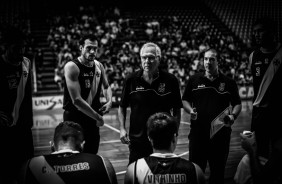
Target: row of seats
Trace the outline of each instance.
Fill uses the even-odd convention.
[[[278,39],[282,38],[281,34],[282,34],[281,23],[282,13],[281,9],[282,7],[282,1],[272,0],[227,0],[229,1],[223,0],[215,0],[211,1],[207,0],[203,0],[221,20],[238,36],[245,42],[243,43],[249,43],[251,38],[251,31],[252,25],[257,18],[264,16],[268,16],[273,18],[277,21],[278,25]]]

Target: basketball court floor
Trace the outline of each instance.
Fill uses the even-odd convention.
[[[121,144],[119,137],[119,124],[117,118],[117,108],[113,108],[108,114],[104,115],[105,124],[100,129],[100,135],[101,137],[99,150],[98,154],[108,158],[114,166],[119,184],[123,184],[125,171],[128,163],[128,156],[129,154],[127,145]],[[35,149],[35,155],[47,154],[51,153],[49,142],[52,140],[54,129],[58,123],[62,121],[62,109],[57,109],[53,110],[34,111],[34,116],[33,137]],[[244,130],[250,130],[251,111],[249,103],[245,101],[243,104],[243,108],[241,113],[232,127],[232,132],[231,139],[229,156],[226,167],[225,178],[226,183],[230,184],[233,183],[233,178],[238,164],[245,152],[241,147],[239,134]],[[188,148],[189,142],[187,138],[190,130],[189,115],[182,110],[182,115],[177,147],[175,153],[180,156],[187,159],[189,154]],[[209,174],[209,170],[207,167],[206,172],[206,178]],[[127,115],[129,115],[128,111]],[[127,120],[129,120],[128,116]]]

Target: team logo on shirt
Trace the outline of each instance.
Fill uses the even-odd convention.
[[[225,87],[225,83],[220,83],[219,88],[218,87],[219,91],[224,91]]]
[[[276,58],[273,62],[273,64],[277,66],[280,65],[281,61],[280,60]]]
[[[93,72],[91,71],[89,74],[89,76],[93,76]]]
[[[23,71],[23,76],[26,78],[28,76],[28,72],[27,71]]]
[[[158,90],[161,94],[162,93],[165,91],[165,83],[160,83],[159,88],[158,86]]]
[[[14,89],[18,87],[18,83],[16,79],[14,78],[10,78],[12,79],[8,79],[9,89]]]
[[[100,77],[100,73],[98,72],[96,72],[96,77],[99,78]]]

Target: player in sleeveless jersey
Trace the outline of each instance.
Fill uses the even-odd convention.
[[[98,39],[93,35],[83,35],[79,42],[79,47],[81,54],[79,57],[67,63],[64,68],[65,79],[64,96],[63,106],[64,112],[63,119],[69,121],[74,121],[80,124],[85,131],[85,140],[86,140],[84,152],[97,154],[100,141],[100,126],[104,125],[103,114],[108,113],[112,104],[112,92],[108,82],[104,67],[100,62],[95,59],[98,52]],[[106,103],[102,104],[100,103],[101,91],[106,99]]]
[[[34,149],[33,146],[32,132],[31,128],[33,125],[32,92],[32,69],[32,63],[28,58],[24,57],[25,53],[25,34],[18,28],[14,26],[1,24],[0,35],[0,82],[1,86],[0,95],[0,139],[3,140],[1,144],[0,159],[1,166],[0,169],[0,183],[13,183],[22,163],[33,156]]]
[[[19,183],[34,184],[60,184],[95,183],[99,182],[105,184],[116,184],[117,182],[115,171],[109,160],[102,156],[88,153],[82,153],[84,144],[84,136],[82,127],[78,124],[70,121],[66,121],[60,123],[55,130],[52,146],[53,153],[46,155],[38,156],[31,159],[23,166],[20,176]]]
[[[239,184],[243,184],[250,180],[254,183],[266,183],[271,184],[282,183],[282,156],[282,120],[281,118],[282,110],[281,106],[282,102],[282,91],[281,87],[282,71],[281,62],[282,64],[282,48],[280,43],[277,38],[277,23],[272,18],[264,17],[256,20],[253,26],[253,34],[254,42],[257,47],[250,55],[249,60],[249,68],[252,73],[253,79],[254,94],[252,115],[251,130],[253,133],[253,137],[249,138],[241,134],[242,142],[242,148],[246,150],[247,154],[241,160],[238,166],[234,179]]]
[[[154,153],[147,157],[139,159],[128,166],[127,171],[125,177],[125,184],[135,184],[140,183],[144,184],[157,183],[165,183],[192,184],[204,184],[205,182],[204,174],[198,165],[180,157],[173,153],[176,147],[177,143],[177,122],[174,117],[168,114],[163,112],[159,112],[149,117],[147,124],[147,130],[149,139],[153,147]]]

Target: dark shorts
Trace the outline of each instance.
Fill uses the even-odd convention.
[[[252,131],[255,131],[257,146],[257,151],[259,155],[268,158],[270,151],[270,147],[273,143],[272,142],[281,138],[282,122],[281,114],[282,112],[281,108],[272,108],[258,107],[254,107],[252,113],[252,122],[251,127]]]
[[[63,117],[64,121],[73,121],[81,125],[84,131],[84,137],[85,141],[84,150],[83,152],[97,154],[98,152],[100,141],[100,136],[99,127],[96,126],[96,121],[80,112],[76,112],[64,111]]]
[[[146,157],[153,153],[153,149],[150,142],[148,141],[139,142],[135,141],[131,141],[129,147],[130,154],[129,157],[129,161],[128,165],[132,163],[141,158]]]

